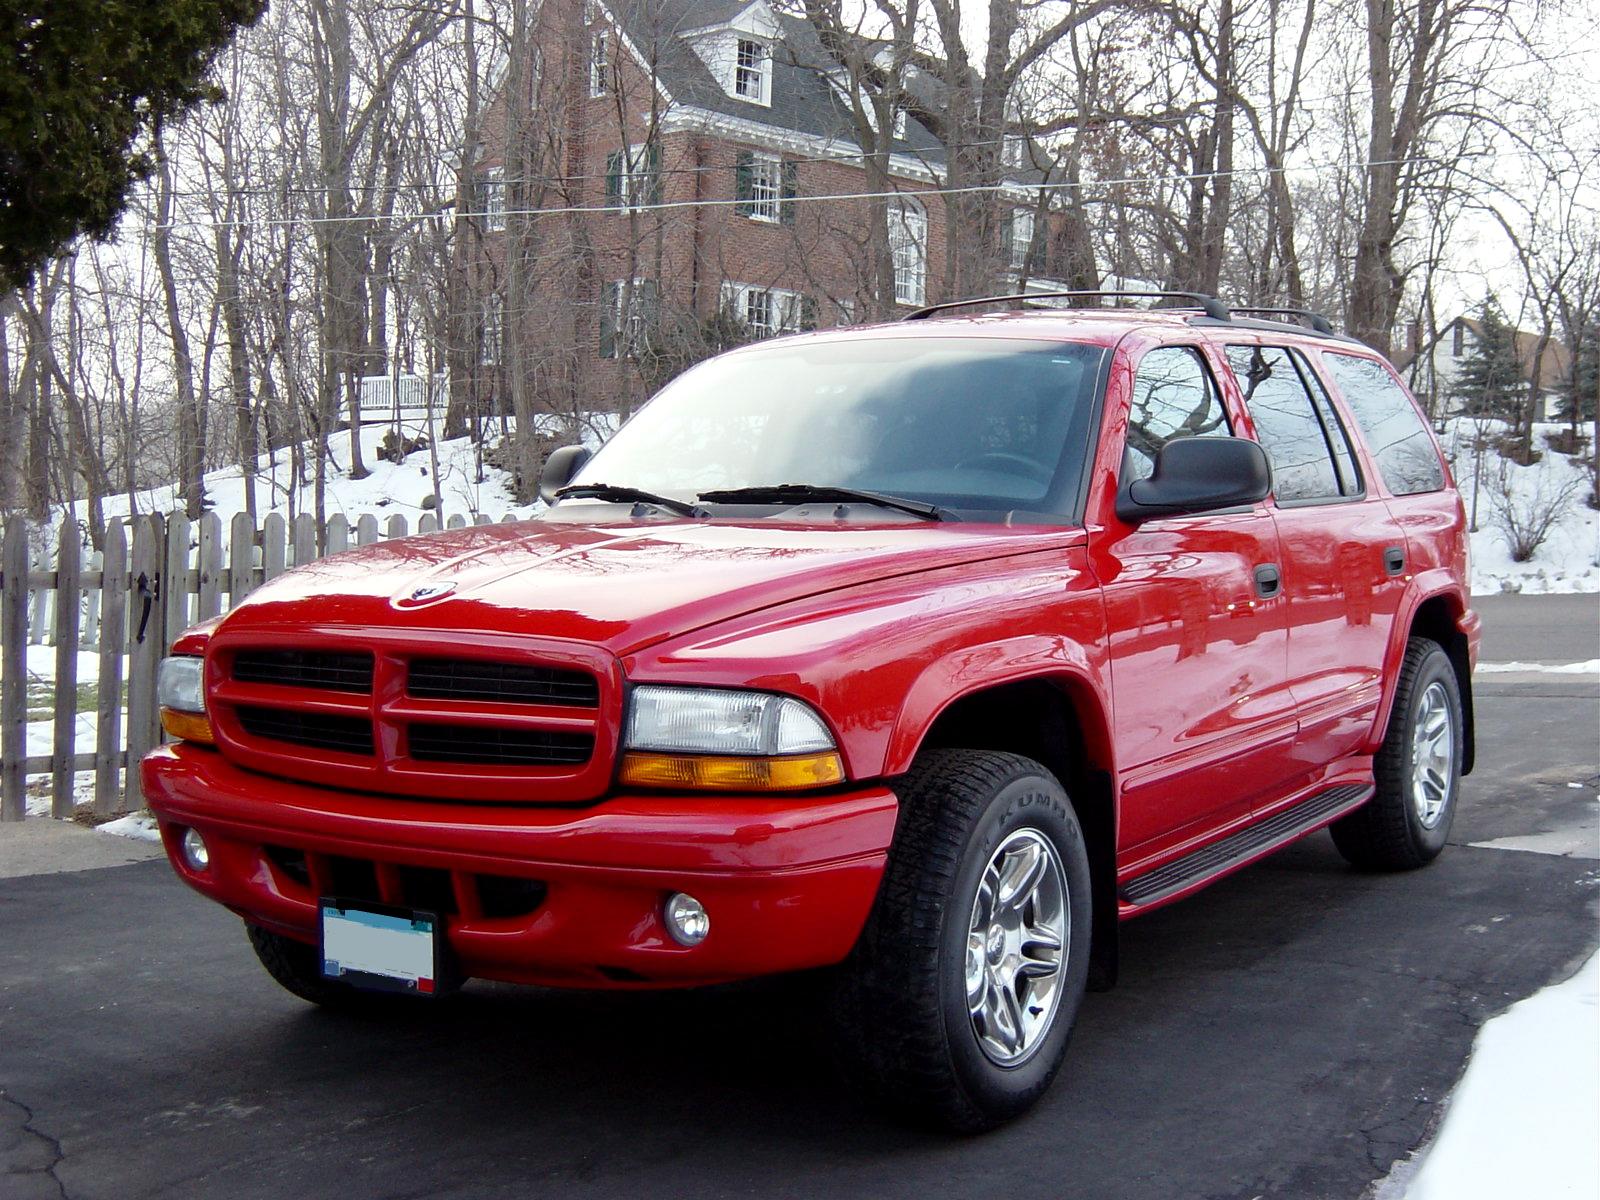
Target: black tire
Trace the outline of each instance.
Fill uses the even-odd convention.
[[[1350,864],[1365,870],[1403,870],[1419,868],[1435,859],[1446,844],[1457,806],[1464,742],[1463,713],[1457,677],[1448,655],[1438,643],[1424,638],[1411,638],[1403,661],[1385,739],[1375,761],[1376,793],[1367,805],[1333,823],[1330,830],[1337,848]],[[1443,807],[1431,823],[1425,821],[1413,796],[1413,752],[1419,732],[1419,717],[1429,692],[1436,687],[1442,691],[1450,724],[1451,744]]]
[[[247,924],[249,941],[262,965],[277,983],[299,998],[328,1009],[351,1013],[370,1013],[414,1006],[406,1004],[408,997],[377,991],[367,991],[324,978],[321,974],[317,947]]]
[[[1090,873],[1081,825],[1059,781],[1041,764],[1018,755],[985,751],[938,750],[925,753],[896,789],[901,805],[898,827],[876,903],[858,945],[838,975],[833,1010],[847,1071],[871,1096],[906,1115],[947,1130],[970,1133],[990,1129],[1027,1111],[1049,1086],[1062,1061],[1087,983],[1092,923]],[[1058,952],[1059,980],[1053,1014],[1038,1031],[1027,1057],[1013,1066],[999,1065],[984,1049],[966,1000],[967,937],[979,885],[993,856],[1019,833],[1041,835],[1055,850],[1065,897],[1065,953]]]

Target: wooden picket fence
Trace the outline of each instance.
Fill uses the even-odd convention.
[[[162,739],[156,695],[156,671],[172,640],[189,625],[227,611],[269,578],[326,554],[412,533],[407,517],[363,515],[354,522],[335,514],[321,531],[308,513],[289,521],[272,513],[258,524],[247,514],[236,514],[226,530],[217,514],[207,514],[193,522],[177,513],[114,519],[106,525],[98,552],[85,556],[83,526],[69,518],[56,530],[51,552],[34,552],[45,540],[20,516],[6,521],[0,546],[0,822],[24,819],[28,778],[49,775],[51,815],[70,817],[77,802],[77,773],[93,772],[93,807],[97,816],[138,809],[143,804],[136,765]],[[28,651],[30,646],[52,646],[55,673],[48,754],[28,754]],[[79,655],[87,651],[99,656],[92,749],[79,749]],[[422,534],[492,522],[488,516],[441,518],[424,512],[414,532]]]

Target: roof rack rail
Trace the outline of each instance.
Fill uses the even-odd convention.
[[[1301,308],[1287,307],[1232,306],[1232,312],[1250,315],[1286,316],[1305,319],[1313,331],[1322,334],[1335,334],[1336,330],[1329,319],[1321,313]]]
[[[1231,315],[1229,307],[1217,297],[1201,293],[1181,291],[1124,291],[1068,290],[979,297],[945,302],[921,308],[903,317],[903,321],[924,320],[945,310],[990,303],[1067,298],[1123,298],[1178,299],[1189,301],[1209,318],[1222,321],[1230,320]]]

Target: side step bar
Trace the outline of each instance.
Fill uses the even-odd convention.
[[[1369,800],[1375,789],[1370,783],[1334,787],[1316,794],[1258,824],[1252,825],[1129,881],[1119,890],[1123,901],[1137,906],[1150,904],[1286,844]]]

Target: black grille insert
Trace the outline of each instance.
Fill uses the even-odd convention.
[[[593,735],[512,728],[416,723],[409,727],[410,757],[419,761],[490,765],[529,766],[562,766],[584,764],[591,757],[594,745]]]
[[[591,674],[580,671],[495,661],[427,657],[415,659],[409,665],[408,692],[414,698],[559,705],[596,708],[599,700],[598,682]]]
[[[295,650],[252,650],[236,652],[233,662],[233,678],[237,681],[345,692],[357,694],[370,694],[373,682],[374,659],[372,654]]]
[[[355,755],[370,756],[374,753],[374,740],[371,722],[363,718],[241,705],[236,711],[239,722],[247,733],[255,737]]]

